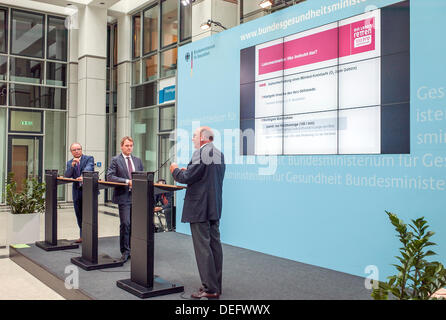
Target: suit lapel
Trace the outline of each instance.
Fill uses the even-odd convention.
[[[123,155],[121,154],[119,158],[121,165],[123,172],[124,170],[125,175],[127,178],[128,179],[132,179],[129,176],[127,166],[125,162],[126,161]]]
[[[80,164],[80,170],[82,176],[82,171],[84,170],[86,162],[85,157],[85,155],[82,155],[81,158],[80,162],[79,166]]]
[[[136,161],[136,156],[135,158],[132,154],[131,158],[134,166],[133,170],[134,168],[134,171],[140,171],[139,168],[139,162]]]

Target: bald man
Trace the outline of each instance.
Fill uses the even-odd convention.
[[[222,274],[223,254],[220,240],[219,221],[221,217],[222,205],[222,189],[225,170],[224,155],[213,145],[214,135],[210,127],[198,127],[194,133],[192,140],[196,150],[193,155],[191,160],[186,168],[178,168],[178,164],[172,163],[170,167],[174,180],[188,185],[183,207],[182,218],[182,223],[190,223],[192,237],[196,260],[202,285],[197,292],[190,296],[196,299],[206,298],[211,299],[218,299],[222,291]]]

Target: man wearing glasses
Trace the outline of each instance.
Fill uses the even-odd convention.
[[[78,243],[82,242],[82,178],[82,172],[87,171],[94,171],[94,157],[85,155],[82,154],[82,147],[78,142],[71,144],[70,148],[73,158],[67,162],[67,169],[65,172],[64,176],[68,178],[72,178],[77,180],[80,182],[73,182],[72,188],[73,202],[78,225],[80,230],[80,238],[74,242]]]

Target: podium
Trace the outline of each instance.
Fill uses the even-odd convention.
[[[117,267],[122,266],[124,262],[119,258],[113,258],[105,254],[98,254],[98,197],[99,189],[103,189],[118,186],[126,186],[126,184],[103,181],[99,181],[99,176],[98,172],[83,172],[83,202],[82,209],[83,213],[82,232],[82,256],[71,258],[71,262],[76,265],[87,271],[100,269]]]
[[[65,239],[57,240],[57,226],[58,222],[57,215],[57,186],[59,185],[76,182],[76,179],[64,178],[58,177],[58,170],[45,170],[45,181],[46,185],[45,198],[45,240],[35,242],[36,246],[46,251],[54,251],[71,249],[75,249],[79,247],[79,245]]]
[[[186,188],[184,187],[161,184],[154,184],[154,172],[132,172],[132,215],[131,238],[131,272],[130,279],[121,280],[117,281],[117,286],[141,298],[145,298],[175,293],[184,292],[184,286],[177,284],[171,283],[159,277],[154,275],[154,219],[155,195],[164,191],[176,191]]]

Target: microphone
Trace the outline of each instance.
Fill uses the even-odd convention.
[[[172,155],[169,159],[164,162],[154,173],[154,174],[158,172],[164,165],[174,157],[174,155]]]
[[[100,178],[103,173],[107,170],[107,168],[103,168],[105,169],[99,173],[98,177]],[[107,180],[105,178],[107,177],[104,177],[104,180]]]

